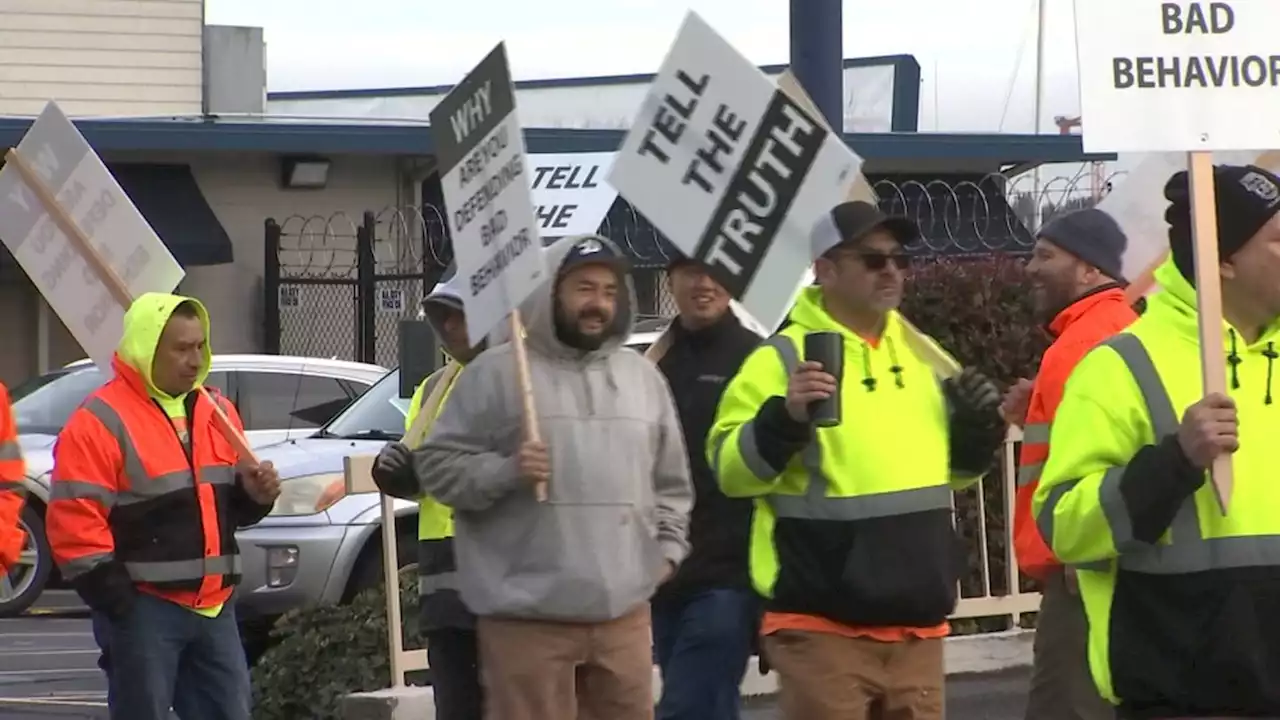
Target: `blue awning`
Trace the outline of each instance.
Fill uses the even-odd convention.
[[[231,239],[209,205],[188,166],[184,164],[108,164],[116,180],[170,251],[181,266],[187,267],[225,264],[233,261],[233,249]]]

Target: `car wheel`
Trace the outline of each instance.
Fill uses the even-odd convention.
[[[19,525],[26,537],[18,563],[5,575],[0,575],[0,617],[11,617],[19,615],[29,608],[41,595],[52,570],[53,562],[42,517],[32,506],[25,505],[20,516]]]
[[[343,601],[347,602],[363,591],[383,585],[383,575],[381,539],[380,528],[373,538],[369,541],[360,553],[349,579],[345,596]],[[400,570],[417,564],[417,535],[402,531],[397,535],[397,560]]]

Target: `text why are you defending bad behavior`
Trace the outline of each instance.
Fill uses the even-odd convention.
[[[1112,62],[1114,88],[1118,90],[1172,88],[1204,89],[1213,88],[1255,88],[1280,86],[1280,53],[1255,54],[1232,55],[1145,56],[1115,57]],[[1239,16],[1233,4],[1228,2],[1192,2],[1188,3],[1160,3],[1158,17],[1152,17],[1152,22],[1158,22],[1162,35],[1172,37],[1183,35],[1227,35],[1243,23],[1249,22],[1249,18]]]

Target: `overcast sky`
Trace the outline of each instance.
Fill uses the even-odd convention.
[[[756,64],[785,63],[789,56],[788,3],[778,0],[568,0],[457,2],[405,0],[206,0],[207,23],[265,27],[270,90],[335,89],[445,84],[455,82],[497,42],[505,39],[516,80],[656,71],[687,9],[694,9]],[[844,56],[855,57],[903,53],[914,55],[921,65],[920,130],[1030,132],[1034,127],[1036,0],[844,0]],[[1042,124],[1052,132],[1054,115],[1074,115],[1078,108],[1073,20],[1070,0],[1047,0],[1045,61],[1047,98]]]

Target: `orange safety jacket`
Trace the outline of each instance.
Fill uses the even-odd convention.
[[[1123,289],[1115,285],[1106,285],[1082,296],[1056,316],[1047,328],[1055,339],[1044,355],[1035,380],[1024,425],[1018,472],[1014,522],[1014,543],[1017,562],[1023,573],[1043,583],[1060,565],[1041,535],[1032,510],[1032,500],[1042,471],[1050,451],[1049,443],[1050,427],[1063,394],[1065,384],[1075,366],[1098,344],[1126,328],[1138,317],[1126,300]]]
[[[191,608],[212,608],[228,601],[242,567],[234,535],[237,528],[260,520],[270,509],[251,502],[237,476],[238,453],[217,428],[209,401],[195,391],[185,396],[189,441],[185,446],[162,407],[148,393],[143,376],[117,356],[114,361],[115,377],[92,395],[71,417],[55,444],[51,496],[46,518],[47,537],[61,572],[70,582],[106,563],[119,563],[139,589]],[[208,389],[236,428],[244,427],[232,403]]]
[[[0,383],[0,573],[5,573],[15,565],[19,558],[26,537],[19,525],[19,519],[25,499],[25,466],[20,448],[8,390]]]

